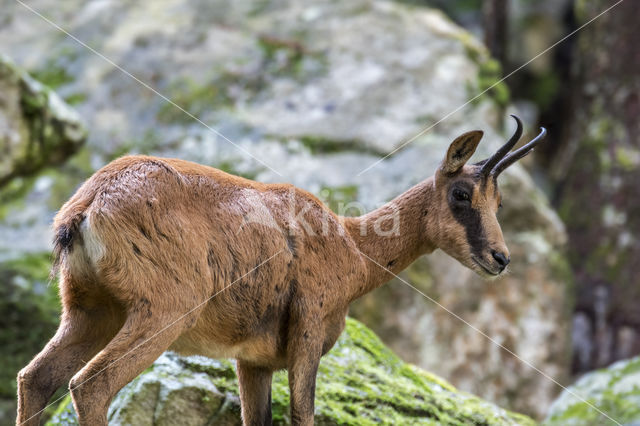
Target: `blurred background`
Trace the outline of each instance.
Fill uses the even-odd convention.
[[[516,113],[524,119],[527,139],[543,125],[549,130],[546,142],[531,156],[500,178],[505,204],[499,216],[513,260],[507,277],[486,283],[440,252],[418,260],[401,275],[422,291],[558,381],[568,386],[589,371],[640,355],[640,107],[640,3],[626,0],[551,49],[544,51],[616,3],[609,0],[521,0],[309,1],[297,0],[249,1],[167,0],[151,2],[95,0],[33,0],[26,3],[113,62],[105,60],[13,0],[0,0],[0,375],[0,422],[10,422],[15,412],[15,375],[55,332],[59,310],[56,285],[48,282],[52,216],[83,180],[111,160],[129,152],[180,157],[265,182],[290,182],[315,193],[338,212],[353,200],[373,209],[433,173],[451,140],[465,130],[482,129],[486,134],[475,158],[482,159],[510,136],[515,126],[507,114]],[[370,326],[399,356],[499,405],[543,420],[561,388],[402,283],[392,282],[355,303],[350,314]],[[430,129],[399,151],[370,167],[425,128]],[[144,82],[189,112],[193,118],[136,80]],[[638,375],[630,388],[640,388]]]

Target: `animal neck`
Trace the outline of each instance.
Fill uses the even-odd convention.
[[[396,275],[421,255],[433,251],[435,246],[427,232],[427,224],[435,193],[433,177],[416,185],[383,206],[365,215],[358,217],[344,218],[344,222],[348,231],[363,255],[368,271],[367,283],[358,296],[368,292],[380,286],[390,280],[393,276],[390,272]]]

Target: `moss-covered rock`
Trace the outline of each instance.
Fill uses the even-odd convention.
[[[0,56],[0,149],[2,153],[0,157],[0,188],[17,176],[29,176],[46,166],[62,163],[84,143],[87,133],[76,112],[71,109],[50,89],[33,79],[25,72],[20,70],[6,56]]]
[[[620,361],[607,368],[588,373],[562,393],[552,405],[545,424],[551,426],[587,426],[603,424],[612,424],[611,419],[623,424],[640,424],[640,357],[636,357],[629,360]],[[608,418],[593,407],[596,407],[611,418]],[[575,395],[577,395],[584,400],[578,399]]]
[[[459,391],[445,381],[401,360],[383,344],[374,333],[355,320],[348,319],[345,331],[329,354],[323,358],[319,370],[316,397],[316,424],[364,425],[375,424],[403,425],[410,424],[439,425],[534,425],[533,421],[525,416],[509,412],[479,398]],[[109,413],[109,424],[163,425],[176,424],[193,425],[216,424],[240,424],[240,417],[237,382],[233,362],[219,361],[197,356],[182,357],[166,352],[153,365],[119,393],[112,404]],[[279,372],[274,376],[273,391],[273,412],[275,424],[289,424],[289,397],[286,372]],[[48,425],[73,425],[77,423],[70,400],[67,396]]]

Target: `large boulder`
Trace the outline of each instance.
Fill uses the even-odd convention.
[[[59,165],[79,149],[86,139],[86,130],[77,113],[48,88],[32,78],[24,71],[19,69],[7,56],[0,55],[0,153],[0,188],[7,185],[13,178],[32,175],[47,166]]]
[[[14,228],[34,238],[15,238],[26,252],[49,249],[48,226],[52,212],[90,172],[125,151],[174,156],[214,166],[263,181],[288,181],[317,194],[340,213],[358,213],[378,206],[433,173],[451,140],[463,131],[479,128],[486,132],[476,159],[491,153],[513,129],[503,122],[509,92],[502,83],[470,102],[474,96],[498,82],[501,66],[490,58],[483,45],[437,10],[386,1],[358,0],[348,2],[281,0],[267,3],[175,0],[125,3],[37,0],[29,3],[79,38],[173,101],[175,106],[72,40],[17,3],[10,3],[2,11],[12,18],[0,29],[0,43],[37,76],[57,76],[58,91],[65,97],[79,100],[77,107],[93,129],[81,161],[38,187],[54,189],[33,195],[29,208],[40,213],[14,219]],[[562,381],[567,372],[569,281],[563,253],[565,229],[527,172],[517,164],[502,176],[505,206],[500,215],[513,260],[509,276],[487,284],[440,252],[417,262],[403,275],[410,283],[528,361]],[[396,281],[360,301],[353,312],[373,327],[402,357],[445,376],[462,389],[480,394],[498,403],[541,417],[557,390],[551,382],[401,282]],[[429,130],[397,152],[393,152],[427,126]]]
[[[321,425],[353,425],[372,424],[395,425],[413,424],[420,425],[459,425],[472,424],[495,425],[534,425],[533,421],[525,416],[509,412],[469,394],[456,390],[453,386],[441,379],[402,361],[377,338],[374,333],[355,320],[348,319],[346,328],[333,349],[322,359],[317,380],[315,423]],[[109,424],[114,425],[175,425],[240,424],[239,398],[234,365],[231,361],[218,361],[198,356],[182,357],[166,352],[151,367],[120,391],[109,409]],[[278,372],[273,379],[273,422],[278,425],[290,424],[288,409],[289,397],[286,372]],[[47,425],[51,426],[74,425],[77,421],[68,397]]]
[[[620,424],[631,425],[640,424],[640,356],[627,360],[619,361],[609,367],[591,372],[585,375],[574,384],[566,389],[553,403],[544,424],[550,426],[587,426],[603,424],[612,424],[611,418]],[[598,407],[601,412],[593,408]]]

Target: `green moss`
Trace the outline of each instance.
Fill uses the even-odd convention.
[[[324,53],[313,52],[306,50],[304,45],[299,41],[304,39],[306,35],[305,29],[300,29],[289,38],[285,39],[263,35],[257,38],[257,45],[262,53],[262,58],[260,82],[265,83],[267,79],[274,77],[283,77],[292,78],[300,81],[319,76],[325,73],[327,69],[327,59]]]
[[[223,171],[234,175],[243,177],[249,179],[254,179],[258,176],[256,172],[247,172],[241,171],[237,169],[236,164],[230,161],[222,161],[212,165],[215,167]]]
[[[55,58],[49,58],[41,68],[30,71],[30,75],[35,79],[52,89],[55,90],[64,85],[73,81],[74,79],[66,70],[64,66],[60,65],[59,60]]]
[[[56,52],[38,68],[30,71],[29,73],[33,78],[46,86],[50,89],[54,91],[74,81],[74,78],[67,70],[71,63],[77,59],[77,51],[71,48],[63,47]],[[63,98],[69,105],[76,105],[82,103],[86,100],[87,95],[83,93],[74,93]]]
[[[180,361],[185,367],[192,371],[206,373],[213,377],[231,379],[235,379],[236,376],[233,367],[233,363],[228,360],[209,360],[205,363],[199,362],[195,362],[190,358],[184,358]]]
[[[345,185],[343,186],[331,187],[323,186],[319,193],[319,197],[323,202],[329,206],[331,210],[341,215],[362,214],[362,211],[354,211],[353,209],[349,209],[349,203],[355,202],[357,200],[358,190],[358,185]]]
[[[65,102],[69,104],[70,105],[78,105],[85,102],[87,99],[87,95],[84,93],[74,93],[76,94],[69,95],[64,98]]]
[[[310,150],[312,154],[329,154],[347,151],[353,151],[360,152],[377,156],[384,156],[386,153],[372,147],[366,146],[362,141],[350,139],[340,140],[331,139],[320,136],[304,135],[297,138],[302,144]]]
[[[300,64],[303,57],[303,48],[301,44],[293,40],[286,40],[262,35],[258,39],[258,47],[262,50],[264,57],[263,61],[265,65],[274,64],[278,68],[271,71],[283,73],[290,73],[297,74],[300,70]],[[282,58],[277,57],[281,53]]]
[[[464,47],[465,52],[470,59],[475,63],[478,64],[484,61],[489,55],[489,51],[483,46],[478,43],[474,35],[466,31],[461,31],[455,38],[460,41]]]
[[[315,423],[321,425],[374,425],[420,424],[428,425],[534,425],[533,421],[525,416],[510,413],[476,397],[459,391],[445,381],[402,361],[380,341],[374,333],[355,320],[347,319],[346,329],[332,350],[321,361],[317,379]],[[236,424],[239,420],[239,408],[237,400],[233,395],[237,395],[234,364],[228,361],[216,361],[201,357],[182,357],[166,353],[154,366],[123,389],[112,405],[109,418],[117,424],[132,418],[145,423],[169,424],[176,419],[176,409],[190,407],[179,415],[189,415],[193,424],[213,424],[225,421]],[[276,425],[290,424],[288,379],[285,370],[274,374],[272,400],[273,420]],[[75,424],[69,399],[63,402],[49,425]],[[144,388],[160,383],[160,389],[153,395],[160,395],[157,403],[149,404],[149,397],[143,402],[139,397]],[[211,407],[215,407],[217,411],[211,415]],[[196,386],[204,390],[195,393]]]
[[[50,90],[40,90],[36,91],[32,90],[28,90],[25,86],[21,100],[21,105],[25,115],[32,115],[40,113],[42,109],[46,109],[49,99]]]
[[[640,151],[633,149],[626,148],[622,147],[616,147],[615,152],[615,156],[617,165],[625,171],[629,172],[637,169],[640,164]]]
[[[586,22],[589,18],[589,2],[586,0],[576,0],[574,7],[574,14],[576,18],[577,22]]]
[[[225,86],[215,79],[211,79],[205,83],[200,83],[188,77],[182,77],[172,82],[166,90],[167,96],[176,104],[193,115],[199,118],[206,112],[214,109],[218,109],[231,103],[231,99],[227,91]],[[157,119],[164,123],[192,123],[194,119],[171,103],[166,102],[160,108],[157,114]]]
[[[494,59],[488,59],[479,63],[480,68],[478,73],[477,88],[480,93],[486,90],[488,90],[487,94],[493,99],[498,106],[502,107],[506,107],[509,102],[510,94],[508,87],[504,81],[500,81],[502,78],[502,71],[500,63]]]
[[[483,46],[477,42],[473,35],[465,31],[461,31],[455,36],[463,45],[470,60],[478,66],[478,73],[475,81],[467,81],[466,86],[469,98],[474,98],[486,90],[488,95],[496,104],[499,108],[504,108],[508,105],[510,98],[510,91],[506,83],[502,79],[502,67],[499,61],[490,57],[489,51]],[[472,102],[477,105],[481,100],[480,96]]]
[[[622,377],[631,374],[640,372],[640,357],[636,357],[625,363],[619,371],[618,380]],[[640,382],[638,382],[637,386],[640,387]]]

